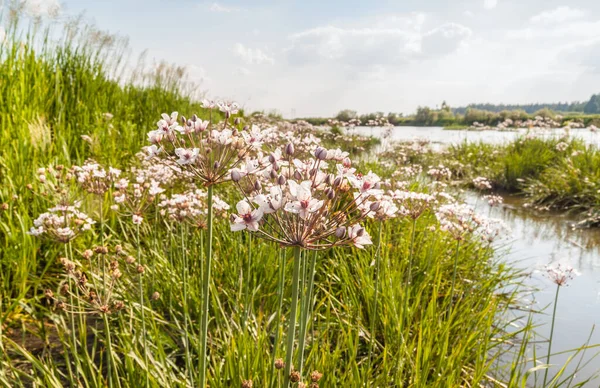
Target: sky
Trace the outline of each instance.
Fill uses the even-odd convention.
[[[280,1],[112,0],[27,0],[37,7],[59,7],[61,12],[69,14],[84,13],[84,18],[102,29],[128,37],[133,57],[146,49],[149,58],[168,61],[186,67],[189,75],[209,97],[235,100],[249,110],[275,110],[287,117],[331,116],[343,109],[352,109],[362,113],[377,111],[411,113],[419,106],[439,106],[445,100],[451,107],[480,102],[501,103],[521,103],[587,100],[591,94],[600,92],[600,0],[406,0],[386,1],[326,0]]]

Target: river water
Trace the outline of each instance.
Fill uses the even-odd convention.
[[[556,287],[544,274],[545,265],[560,263],[572,265],[580,274],[565,287],[560,288],[552,350],[553,354],[570,350],[584,345],[593,328],[598,327],[591,335],[590,344],[600,344],[600,229],[573,229],[574,219],[561,213],[538,212],[523,206],[525,202],[522,198],[506,197],[503,206],[491,207],[474,193],[467,193],[465,201],[476,208],[477,213],[503,220],[510,229],[510,236],[499,251],[500,258],[529,273],[526,284],[536,290],[529,297],[535,309],[545,309],[543,314],[536,314],[535,323],[540,325],[536,329],[540,342],[535,345],[538,359],[545,360],[548,344],[542,341],[549,336],[552,310]],[[386,137],[384,128],[357,127],[349,131],[353,133],[381,137],[386,142],[425,139],[440,146],[467,141],[481,141],[498,144],[508,142],[524,134],[528,130],[510,131],[483,131],[445,130],[440,127],[395,127]],[[600,348],[588,350],[585,359],[592,361],[577,374],[575,381],[580,381],[600,372],[600,357],[592,358]],[[600,146],[600,134],[586,129],[572,129],[569,134],[595,146]],[[573,353],[556,354],[551,359],[551,364],[563,365]],[[543,130],[543,136],[563,136],[566,132],[562,129]],[[586,386],[600,387],[600,380],[596,379]],[[560,366],[550,368],[549,376],[553,376]],[[566,370],[573,371],[578,359]],[[529,356],[533,356],[533,349],[530,349]]]

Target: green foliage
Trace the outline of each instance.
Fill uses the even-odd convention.
[[[586,104],[583,111],[587,114],[599,114],[600,112],[600,95],[599,95],[594,94]]]

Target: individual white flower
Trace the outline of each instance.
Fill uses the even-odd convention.
[[[233,215],[231,226],[230,224],[231,231],[240,231],[246,229],[254,232],[258,231],[259,227],[259,222],[263,215],[261,208],[255,209],[245,200],[237,202],[236,208],[238,212],[238,215]]]
[[[216,107],[217,105],[217,104],[214,100],[204,99],[203,99],[201,103],[203,108],[208,109],[212,109]]]
[[[233,102],[227,102],[221,101],[217,104],[220,110],[221,111],[225,113],[234,114],[238,113],[239,109],[239,105],[237,103]]]
[[[247,145],[251,146],[255,148],[260,148],[262,145],[262,135],[261,131],[259,127],[253,124],[251,129],[247,131],[242,131],[241,134],[245,141]]]
[[[195,163],[196,159],[197,158],[199,153],[199,149],[198,148],[188,149],[182,148],[179,148],[175,149],[175,153],[179,158],[177,161],[180,165],[184,165],[191,164]]]
[[[279,186],[271,186],[269,195],[259,194],[254,198],[254,202],[258,204],[260,209],[262,210],[264,214],[270,214],[275,212],[281,208],[283,200],[283,192]]]
[[[285,206],[285,211],[298,214],[303,219],[307,219],[309,214],[315,212],[321,208],[323,204],[323,200],[319,200],[312,198],[311,187],[311,181],[304,181],[299,184],[291,179],[288,183],[291,195],[295,197],[296,201],[287,202]]]
[[[132,217],[132,220],[133,224],[138,225],[140,225],[143,221],[143,217],[142,217],[139,215],[134,214]]]
[[[351,239],[354,246],[360,249],[363,249],[365,245],[371,245],[372,243],[371,239],[369,235],[363,227],[358,224],[356,224],[348,228],[348,237]]]

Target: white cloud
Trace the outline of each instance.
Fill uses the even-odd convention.
[[[274,64],[274,59],[263,51],[259,49],[254,49],[246,47],[240,43],[235,43],[233,50],[234,55],[242,59],[243,62],[249,65],[255,64],[259,65],[265,63]]]
[[[524,39],[547,39],[551,38],[561,42],[570,41],[573,39],[594,39],[600,35],[600,20],[596,22],[580,20],[578,21],[548,25],[544,24],[540,25],[536,25],[521,29],[508,31],[506,37],[519,40]]]
[[[530,21],[534,23],[541,23],[546,24],[561,23],[569,21],[577,20],[582,18],[586,15],[582,10],[574,8],[567,6],[560,6],[552,10],[544,11],[538,14],[531,17]]]
[[[234,75],[246,76],[252,74],[252,73],[249,69],[239,66],[241,67],[237,67],[233,72]]]
[[[414,60],[443,56],[456,50],[461,43],[471,35],[471,30],[464,26],[453,23],[447,23],[428,31],[422,33],[420,27],[412,28],[397,27],[393,28],[345,28],[330,26],[313,28],[290,36],[292,47],[287,50],[290,61],[297,64],[326,61],[356,66],[391,65],[404,64]]]
[[[213,12],[224,12],[222,13],[238,12],[242,9],[238,7],[234,7],[223,5],[215,2],[210,5],[209,10]]]
[[[497,4],[497,0],[484,0],[484,4],[483,4],[485,9],[492,9],[496,8]]]

